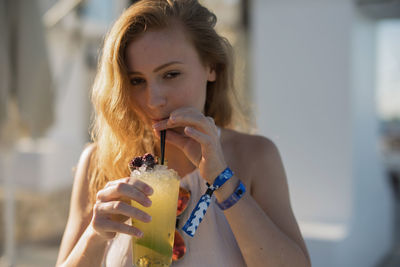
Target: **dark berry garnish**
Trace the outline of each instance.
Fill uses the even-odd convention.
[[[135,157],[133,160],[133,165],[138,168],[142,166],[143,165],[143,161],[141,157]]]
[[[134,170],[137,169],[143,165],[143,162],[142,157],[136,157],[129,162],[129,167],[132,172]]]
[[[132,173],[135,169],[138,169],[143,166],[144,166],[146,170],[153,169],[157,162],[152,154],[148,153],[141,157],[136,157],[129,162],[129,168]]]
[[[144,162],[149,161],[149,162],[151,161],[155,161],[155,160],[154,156],[150,153],[146,153],[142,158]]]
[[[152,154],[148,153],[146,153],[142,158],[142,159],[144,163],[148,168],[152,169],[156,163],[155,160],[154,156]]]

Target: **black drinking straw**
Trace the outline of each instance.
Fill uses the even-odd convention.
[[[162,130],[160,131],[161,139],[161,165],[164,165],[165,147],[165,144],[166,130]]]

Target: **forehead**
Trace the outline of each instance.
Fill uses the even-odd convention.
[[[168,28],[157,30],[153,30],[146,32],[128,45],[126,52],[126,59],[128,67],[130,71],[149,71],[163,64],[173,61],[179,61],[185,64],[191,64],[199,62],[198,54],[194,46],[180,27],[174,27],[174,29]]]

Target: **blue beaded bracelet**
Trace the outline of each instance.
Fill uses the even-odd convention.
[[[218,206],[221,210],[225,210],[231,207],[240,200],[241,197],[245,194],[246,190],[246,188],[242,182],[240,181],[239,185],[237,187],[232,195],[227,199],[220,203],[216,200],[215,201]]]

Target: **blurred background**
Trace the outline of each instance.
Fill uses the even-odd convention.
[[[257,132],[272,139],[279,147],[288,177],[292,206],[311,255],[313,266],[319,267],[340,266],[400,266],[400,14],[400,0],[202,0],[204,4],[218,15],[217,30],[232,42],[236,55],[236,84],[241,93],[241,99],[251,108],[245,113],[257,126]],[[134,1],[122,0],[0,0],[0,266],[54,266],[67,218],[75,165],[85,144],[90,142],[88,130],[92,111],[88,96],[94,78],[99,51],[105,34],[115,19]]]

